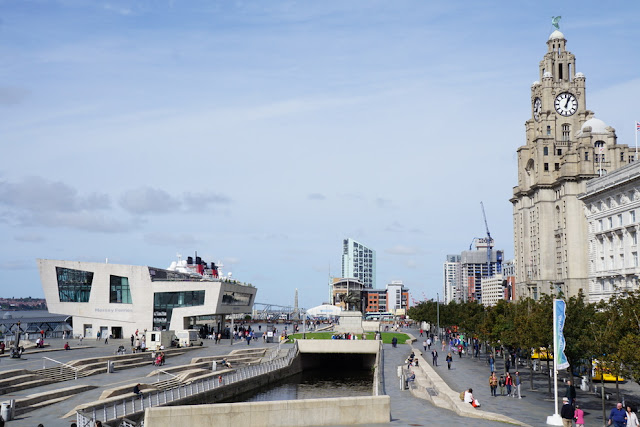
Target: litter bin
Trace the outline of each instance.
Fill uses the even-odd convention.
[[[114,373],[114,362],[112,361],[108,361],[107,364],[107,373]]]
[[[5,421],[10,421],[12,418],[12,406],[10,401],[6,401],[1,403],[0,414]]]
[[[217,369],[217,362],[214,360],[212,363],[212,370],[214,373]]]

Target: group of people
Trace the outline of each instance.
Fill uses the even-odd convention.
[[[494,372],[491,372],[489,379],[489,384],[492,397],[497,397],[497,388],[500,387],[500,396],[505,396],[505,387],[506,389],[506,395],[510,397],[517,397],[521,398],[520,391],[520,385],[521,383],[519,373],[517,370],[514,377],[508,372],[504,375],[500,375],[499,380]]]

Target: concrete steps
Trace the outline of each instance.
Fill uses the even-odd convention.
[[[96,388],[96,386],[90,385],[77,385],[74,386],[26,396],[22,398],[16,399],[15,408],[15,413],[18,415],[46,406],[59,402],[82,392]]]

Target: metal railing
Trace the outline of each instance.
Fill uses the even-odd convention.
[[[287,367],[298,353],[297,345],[293,345],[284,357],[256,365],[247,366],[216,377],[211,377],[180,385],[173,388],[151,392],[145,395],[134,396],[77,411],[77,424],[81,427],[93,427],[95,421],[109,422],[124,417],[143,413],[146,408],[161,406],[224,386],[265,374]]]
[[[65,367],[70,369],[74,371],[75,378],[73,379],[77,380],[78,378],[78,374],[79,368],[72,366],[56,360],[46,357],[42,357],[43,361],[43,370],[46,369],[45,363],[45,359],[56,363],[60,365],[61,371],[60,373],[62,374],[62,368]]]

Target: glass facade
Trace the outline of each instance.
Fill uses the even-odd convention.
[[[93,272],[56,267],[56,273],[58,285],[59,297],[60,302],[87,302],[89,301],[93,277]]]
[[[204,305],[205,291],[200,291],[165,292],[158,292],[154,293],[154,301],[153,324],[154,329],[168,329],[171,319],[173,308],[177,308],[189,306],[197,306]]]
[[[222,305],[242,305],[246,306],[250,305],[252,294],[242,293],[239,292],[225,291],[222,296]]]
[[[110,303],[117,303],[132,304],[132,300],[130,290],[128,279],[127,277],[123,277],[111,275],[110,278]]]

